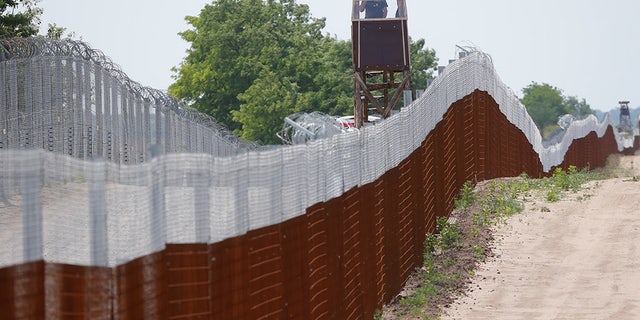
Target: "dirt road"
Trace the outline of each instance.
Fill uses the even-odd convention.
[[[640,181],[631,177],[640,177],[640,156],[622,157],[620,178],[591,182],[586,189],[559,202],[551,203],[541,200],[528,203],[524,213],[511,217],[507,224],[496,231],[495,256],[480,267],[470,286],[471,291],[444,311],[443,319],[640,319]]]

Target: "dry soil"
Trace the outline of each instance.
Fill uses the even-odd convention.
[[[443,311],[442,319],[640,319],[640,180],[640,156],[627,156],[620,159],[619,178],[590,182],[584,190],[554,203],[539,200],[528,202],[523,213],[509,218],[507,224],[495,230],[494,256],[480,265],[467,290]]]

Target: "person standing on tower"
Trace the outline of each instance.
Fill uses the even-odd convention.
[[[366,10],[365,14],[365,18],[386,18],[387,14],[387,9],[388,5],[386,0],[363,0],[359,7],[360,12],[364,11]]]
[[[396,18],[406,18],[406,13],[405,0],[397,0],[397,9],[395,15]]]

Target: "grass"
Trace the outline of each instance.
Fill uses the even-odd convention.
[[[459,247],[460,236],[458,224],[449,222],[447,218],[443,217],[438,217],[436,221],[436,232],[440,234],[440,241],[437,243],[442,250],[457,248]]]
[[[419,283],[410,295],[399,299],[398,316],[405,317],[427,319],[438,318],[442,305],[450,303],[453,291],[464,290],[466,279],[474,275],[477,264],[491,254],[490,244],[492,237],[490,228],[506,222],[507,218],[522,212],[526,201],[530,201],[533,196],[542,192],[548,202],[560,201],[568,193],[574,193],[583,189],[586,182],[605,178],[602,174],[576,168],[572,166],[566,170],[556,169],[551,176],[540,179],[533,179],[524,174],[516,178],[492,180],[485,185],[481,194],[476,191],[473,184],[469,181],[464,184],[454,202],[454,212],[465,219],[448,219],[442,216],[436,220],[436,234],[426,234],[423,255],[423,267],[418,271]],[[548,208],[542,206],[541,211],[550,212]],[[580,196],[579,201],[588,198],[588,196]]]

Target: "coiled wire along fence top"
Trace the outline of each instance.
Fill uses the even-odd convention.
[[[92,48],[83,42],[71,40],[54,40],[42,38],[0,39],[0,79],[3,85],[0,91],[0,148],[12,148],[39,147],[80,158],[103,157],[117,163],[139,163],[150,157],[149,152],[170,153],[182,152],[195,153],[207,153],[217,156],[228,156],[255,149],[256,145],[238,138],[208,115],[202,114],[171,96],[159,90],[143,86],[132,80],[114,63],[100,51]]]
[[[84,159],[102,157],[116,163],[137,163],[149,158],[151,150],[158,153],[206,153],[216,156],[228,156],[256,149],[256,145],[239,139],[209,116],[200,113],[159,90],[143,86],[132,80],[115,64],[101,52],[80,41],[39,38],[0,40],[0,78],[4,86],[0,89],[0,149],[38,147]],[[488,55],[481,52],[472,52],[473,58],[446,67],[443,75],[436,78],[423,97],[402,111],[416,113],[429,119],[415,117],[403,124],[419,135],[410,138],[407,151],[413,150],[442,117],[448,106],[475,88],[487,91],[495,97],[507,118],[524,132],[538,153],[546,170],[561,162],[573,136],[584,136],[593,129],[601,136],[611,120],[608,116],[601,124],[592,116],[574,124],[566,130],[575,132],[550,145],[543,145],[540,133],[513,92],[499,80]],[[617,134],[616,138],[621,148],[633,144]],[[487,72],[475,72],[471,67],[479,61]],[[373,139],[378,143],[384,143],[389,134]]]

